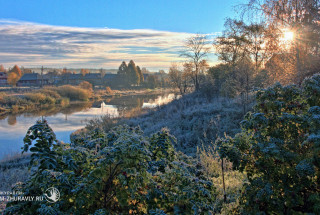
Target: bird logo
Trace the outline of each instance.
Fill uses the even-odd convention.
[[[53,187],[48,188],[45,192],[44,195],[47,201],[51,203],[54,203],[58,201],[60,197],[60,193],[59,190]]]

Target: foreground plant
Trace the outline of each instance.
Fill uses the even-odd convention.
[[[242,123],[242,132],[237,134],[235,138],[228,138],[217,141],[220,149],[220,156],[226,157],[233,162],[234,167],[246,172],[249,180],[242,194],[241,202],[245,212],[256,214],[262,212],[269,214],[284,214],[307,213],[320,214],[320,185],[319,181],[320,175],[320,75],[316,75],[311,78],[305,80],[301,89],[295,86],[286,86],[284,87],[279,84],[265,90],[258,92],[256,97],[257,103],[253,112],[246,115],[246,119]]]
[[[42,195],[49,187],[56,187],[60,192],[60,199],[55,203],[50,203],[45,201],[13,202],[8,203],[5,214],[182,214],[206,214],[213,210],[211,204],[215,199],[215,187],[204,177],[200,165],[196,166],[191,158],[176,152],[173,147],[174,137],[170,135],[168,131],[164,129],[150,137],[145,137],[139,128],[131,128],[127,126],[119,126],[107,133],[94,129],[87,138],[76,139],[72,144],[63,144],[57,143],[56,138],[52,130],[45,121],[40,121],[35,125],[30,127],[24,140],[25,144],[23,152],[31,151],[33,156],[29,166],[37,169],[29,180],[24,184],[15,187],[15,191],[21,191],[25,196]],[[32,145],[33,140],[37,142]]]

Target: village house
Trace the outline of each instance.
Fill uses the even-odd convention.
[[[63,74],[65,75],[61,75],[59,84],[63,85],[67,84],[74,85],[79,85],[83,80],[83,76],[80,74]]]
[[[99,73],[89,73],[84,76],[84,80],[89,82],[94,86],[101,86],[103,83],[102,79],[102,75]]]
[[[103,84],[106,86],[115,87],[118,82],[119,76],[117,74],[113,74],[109,73],[111,74],[107,73],[109,74],[105,74],[103,78]]]
[[[5,87],[3,86],[8,86],[7,80],[8,76],[6,72],[0,72],[0,86]]]
[[[28,74],[24,74],[17,83],[17,86],[40,86],[47,85],[48,83],[48,79],[42,78],[40,74],[36,73],[26,73]]]

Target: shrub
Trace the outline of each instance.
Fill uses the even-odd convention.
[[[131,128],[127,126],[120,126],[107,133],[97,130],[93,130],[88,137],[71,144],[56,144],[55,136],[52,130],[46,123],[40,121],[29,129],[24,140],[25,144],[24,151],[32,151],[30,165],[37,169],[25,185],[16,186],[15,191],[22,192],[24,196],[42,194],[50,187],[56,187],[60,192],[60,199],[54,204],[44,201],[25,202],[17,201],[8,203],[5,214],[33,214],[37,213],[44,214],[91,214],[182,214],[208,214],[214,210],[212,203],[215,199],[215,189],[210,181],[205,178],[200,165],[196,166],[194,160],[180,153],[175,152],[172,143],[175,139],[165,129],[149,137],[145,137],[139,128]],[[31,145],[35,139],[37,143],[31,147]]]
[[[62,105],[60,106],[65,106],[69,105],[70,101],[69,102],[69,98],[62,98],[58,100],[57,99],[57,104]]]
[[[42,93],[38,93],[40,92],[36,93],[28,93],[24,94],[24,98],[27,100],[31,100],[30,101],[38,104],[40,103],[44,103],[46,98],[46,95]]]
[[[92,84],[86,81],[82,81],[79,85],[80,88],[83,89],[91,91],[93,88],[92,89]]]
[[[92,93],[87,90],[81,89],[79,87],[75,87],[70,85],[62,85],[64,86],[57,87],[56,90],[60,95],[60,96],[68,98],[72,101],[77,101],[75,100],[84,101],[88,101]]]
[[[109,86],[107,86],[106,89],[106,94],[112,94],[113,92]]]
[[[52,88],[45,88],[40,90],[39,89],[39,93],[42,93],[46,95],[47,96],[49,96],[57,100],[61,98],[61,96]]]
[[[241,123],[242,128],[242,132],[236,135],[236,137],[218,141],[220,156],[226,157],[233,162],[234,167],[246,172],[248,177],[249,182],[245,187],[241,200],[244,210],[250,213],[260,214],[262,212],[269,214],[301,214],[305,213],[316,214],[320,214],[320,190],[319,186],[320,170],[320,120],[320,75],[316,75],[311,78],[305,80],[303,84],[303,88],[299,88],[294,85],[284,87],[279,84],[257,93],[256,97],[257,103],[252,113],[250,112],[246,115],[246,119]]]

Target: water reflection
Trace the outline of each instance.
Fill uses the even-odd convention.
[[[6,155],[13,153],[20,152],[23,144],[22,140],[28,128],[34,124],[38,120],[42,117],[45,117],[56,134],[58,139],[65,142],[69,142],[69,137],[72,132],[85,126],[86,120],[101,116],[107,114],[114,117],[125,116],[128,112],[145,108],[150,108],[167,103],[175,99],[175,94],[170,94],[166,95],[160,95],[126,96],[111,98],[105,100],[92,103],[80,103],[72,104],[67,107],[53,107],[41,110],[26,112],[28,113],[12,114],[5,116],[1,116],[0,121],[0,160]]]

